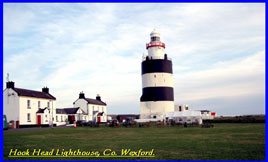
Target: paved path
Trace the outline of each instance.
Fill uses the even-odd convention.
[[[37,127],[27,128],[23,128],[11,129],[5,130],[2,132],[11,132],[22,131],[37,130],[53,129],[66,128],[74,128],[74,127],[60,126],[56,127],[52,127],[54,128],[50,127]]]

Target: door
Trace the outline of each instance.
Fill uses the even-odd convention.
[[[70,124],[74,123],[72,121],[72,115],[71,117],[69,114],[68,119],[69,124]]]
[[[16,128],[19,128],[19,121],[16,121]]]
[[[37,115],[37,123],[40,127],[41,123],[41,115]]]
[[[72,115],[72,121],[75,121],[75,117],[76,116]]]
[[[68,118],[69,124],[73,124],[75,120],[75,116],[73,115],[69,115]]]
[[[101,120],[101,116],[98,116],[98,121],[100,124]]]

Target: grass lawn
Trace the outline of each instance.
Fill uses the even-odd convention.
[[[253,124],[215,124],[213,128],[189,127],[159,127],[137,128],[113,128],[105,127],[93,128],[87,127],[67,128],[36,130],[24,131],[4,132],[4,137],[3,141],[4,145],[4,160],[265,160],[265,124]],[[11,149],[25,150],[29,148],[32,152],[35,149],[40,149],[48,151],[52,149],[57,149],[74,150],[79,149],[82,151],[98,151],[102,153],[105,149],[112,149],[121,155],[121,149],[131,149],[136,151],[140,149],[148,151],[154,149],[155,157],[81,157],[7,157]]]

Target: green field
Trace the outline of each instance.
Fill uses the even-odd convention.
[[[122,127],[118,128],[103,127],[95,128],[85,127],[49,129],[25,131],[4,132],[4,160],[265,160],[265,124],[236,124],[215,124],[213,128],[189,127],[159,127],[137,128],[126,128]],[[102,152],[106,149],[112,149],[121,155],[121,149],[144,150],[154,150],[155,157],[77,157],[8,157],[10,149],[14,149],[23,150],[28,149],[32,150],[37,149],[47,150],[56,149],[74,150],[79,149],[82,151],[98,151]]]

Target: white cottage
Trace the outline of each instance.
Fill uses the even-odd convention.
[[[74,107],[79,107],[84,111],[86,115],[85,114],[84,119],[85,121],[102,122],[107,122],[107,104],[101,100],[101,98],[98,94],[96,98],[97,99],[86,98],[84,93],[82,91],[79,95],[79,98],[73,103]]]
[[[6,83],[6,88],[3,93],[3,105],[4,113],[7,117],[7,120],[16,122],[16,127],[30,127],[40,125],[45,125],[54,124],[54,116],[56,113],[56,98],[49,93],[49,88],[46,87],[42,88],[42,91],[37,91],[19,88],[15,88],[15,83],[11,81]]]
[[[55,117],[58,126],[61,125],[69,124],[73,124],[76,121],[82,121],[86,119],[87,114],[79,107],[76,107],[72,108],[57,108],[56,111],[56,119]]]

